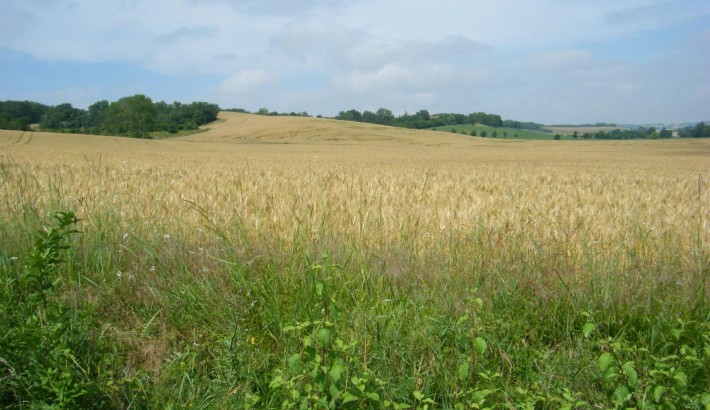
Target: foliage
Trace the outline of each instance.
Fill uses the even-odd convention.
[[[0,325],[0,401],[4,408],[23,408],[28,405],[33,408],[111,408],[113,394],[122,390],[121,385],[131,385],[135,380],[126,378],[116,383],[105,374],[99,372],[100,366],[106,362],[100,343],[89,336],[88,318],[82,317],[80,313],[70,309],[62,302],[59,292],[62,285],[60,270],[64,262],[64,254],[69,248],[68,239],[78,232],[73,227],[77,220],[73,212],[60,212],[54,215],[56,226],[39,231],[35,238],[34,247],[28,255],[25,268],[18,272],[3,269],[0,287],[0,309],[3,319]]]
[[[664,343],[656,347],[643,343],[629,343],[623,335],[601,337],[595,342],[600,353],[595,363],[596,376],[600,386],[606,394],[609,406],[615,408],[702,408],[710,405],[710,392],[706,391],[708,380],[708,364],[710,364],[710,323],[706,321],[700,322],[686,322],[679,318]],[[597,333],[597,326],[591,321],[584,326],[584,334],[588,337]]]
[[[346,111],[341,111],[335,118],[341,120],[387,125],[398,127],[422,129],[452,125],[475,124],[479,124],[494,127],[502,127],[504,123],[500,116],[496,114],[489,114],[482,112],[473,113],[466,115],[462,114],[444,113],[432,115],[426,110],[420,110],[416,113],[412,115],[406,113],[396,118],[389,109],[381,108],[375,112],[365,111],[361,113],[354,109]],[[522,123],[517,122],[513,124],[517,127],[522,127]]]
[[[690,127],[682,129],[679,133],[681,137],[704,138],[710,137],[710,124],[706,124],[705,122],[700,122],[694,127]]]
[[[707,164],[695,155],[667,150],[667,144],[621,144],[610,159],[593,144],[567,144],[550,151],[548,144],[506,144],[505,150],[477,145],[428,148],[379,146],[367,153],[341,144],[318,145],[318,161],[312,161],[312,150],[293,162],[290,149],[276,156],[268,143],[242,154],[243,143],[229,152],[212,152],[213,162],[176,150],[156,158],[155,151],[143,152],[60,153],[50,157],[4,153],[0,160],[0,308],[0,386],[3,406],[32,407],[64,400],[65,407],[170,408],[259,408],[298,407],[431,409],[436,408],[704,408],[708,383],[708,276],[707,187],[699,177]],[[83,233],[63,243],[57,263],[33,263],[33,244],[30,237],[49,206],[75,202],[84,212]],[[33,288],[49,288],[43,302],[37,291],[16,292],[16,283],[36,266],[57,266]],[[707,142],[678,141],[672,145],[693,147]],[[66,346],[80,368],[56,347]],[[68,377],[47,376],[45,369],[54,369]],[[124,138],[123,147],[145,145]],[[55,332],[51,323],[69,324]],[[43,365],[23,364],[41,357]]]
[[[22,130],[23,131],[29,130],[29,125],[38,123],[49,107],[39,103],[27,101],[0,101],[0,129]]]
[[[29,124],[39,123],[40,129],[50,131],[118,135],[149,139],[151,132],[162,131],[173,133],[185,130],[196,130],[199,126],[215,121],[220,110],[217,105],[204,102],[195,102],[188,104],[177,102],[169,104],[162,101],[154,103],[149,97],[141,94],[122,98],[114,102],[102,100],[90,105],[87,110],[76,108],[67,102],[56,106],[45,106],[35,102],[0,101],[0,128],[6,129],[29,130]]]

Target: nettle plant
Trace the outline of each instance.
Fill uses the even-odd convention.
[[[114,380],[112,372],[106,369],[101,341],[91,337],[88,330],[89,321],[83,312],[71,308],[62,299],[62,271],[70,238],[79,232],[74,228],[78,220],[73,211],[54,213],[54,226],[46,227],[36,233],[32,250],[26,255],[24,267],[17,269],[4,269],[0,274],[0,368],[0,407],[7,408],[97,408],[114,407],[116,396],[126,392],[125,388],[138,385],[140,381],[125,376]]]
[[[313,264],[307,270],[305,274],[315,279],[311,290],[316,295],[321,318],[304,321],[282,328],[285,334],[296,339],[298,350],[287,357],[285,368],[277,369],[270,383],[269,387],[279,399],[283,408],[351,408],[374,407],[394,407],[395,403],[383,401],[379,393],[383,387],[383,383],[368,369],[358,353],[359,341],[346,339],[335,321],[331,321],[332,311],[336,301],[328,292],[328,284],[335,270],[340,269],[338,265],[330,264],[326,256],[324,264]]]
[[[595,343],[600,352],[596,364],[596,376],[614,408],[706,408],[710,405],[710,394],[702,385],[708,381],[708,365],[710,365],[710,323],[687,322],[677,318],[676,325],[671,332],[671,338],[662,347],[652,352],[648,347],[631,344],[622,336],[598,338]],[[597,326],[591,321],[585,325],[583,332],[586,337],[593,337],[597,332]]]

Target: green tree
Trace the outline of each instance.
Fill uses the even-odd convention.
[[[86,125],[90,128],[97,128],[102,127],[105,121],[107,112],[110,104],[107,100],[101,100],[89,106],[87,114],[87,121]]]
[[[70,103],[63,103],[49,109],[43,116],[39,124],[41,129],[50,130],[78,130],[84,126],[85,118],[85,113],[83,110],[75,108]]]
[[[389,109],[383,108],[379,108],[376,113],[378,118],[379,118],[380,123],[386,125],[391,125],[393,122],[395,118],[393,114]]]
[[[110,133],[140,138],[148,138],[154,126],[156,109],[149,97],[140,94],[129,97],[125,97],[115,102],[111,103],[106,112],[105,128]]]

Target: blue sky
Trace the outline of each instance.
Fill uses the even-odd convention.
[[[100,99],[112,100],[138,93],[169,102],[210,101],[226,108],[243,108],[254,111],[264,107],[282,112],[307,111],[312,114],[335,115],[339,110],[388,108],[399,114],[427,108],[430,112],[494,112],[506,118],[547,123],[615,122],[620,123],[690,122],[710,119],[710,3],[706,0],[511,0],[487,1],[437,0],[231,0],[0,0],[0,100],[27,99],[52,104],[67,102],[83,108]]]

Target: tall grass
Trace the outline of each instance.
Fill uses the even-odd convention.
[[[517,152],[473,160],[456,153],[429,161],[403,148],[366,159],[337,150],[293,155],[264,154],[206,161],[197,154],[143,154],[53,158],[40,155],[4,156],[0,168],[1,267],[4,281],[22,273],[33,246],[32,237],[56,210],[76,209],[79,230],[66,257],[61,298],[93,330],[89,339],[106,348],[95,372],[130,387],[93,394],[110,396],[105,402],[124,407],[389,407],[396,408],[508,406],[534,408],[587,407],[700,406],[707,402],[710,360],[708,219],[710,192],[698,176],[708,169],[704,160],[679,162],[660,153],[642,158],[613,156],[607,162],[571,151],[563,155],[538,152],[530,161]],[[3,372],[3,384],[13,376]]]

